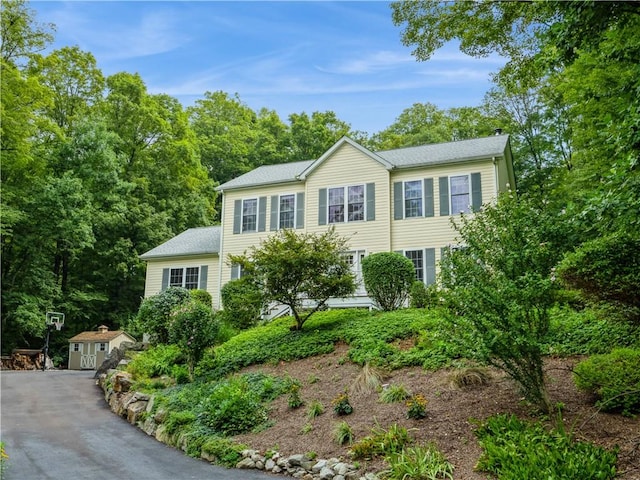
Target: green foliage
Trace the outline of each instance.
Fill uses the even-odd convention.
[[[344,415],[348,415],[353,412],[353,408],[350,403],[348,395],[346,391],[345,391],[332,400],[333,409],[336,414],[340,416]]]
[[[249,275],[254,277],[257,284],[262,286],[266,300],[278,302],[289,307],[296,321],[295,328],[300,330],[309,317],[324,307],[330,297],[344,297],[352,294],[355,290],[355,282],[350,267],[341,254],[346,250],[347,239],[339,236],[333,228],[322,234],[300,233],[292,229],[283,229],[270,236],[257,247],[251,247],[249,256],[231,256],[229,260],[244,266]],[[304,304],[311,301],[311,308]]]
[[[190,377],[192,380],[195,366],[201,359],[206,348],[213,345],[217,337],[219,327],[219,323],[212,310],[211,305],[193,299],[182,304],[178,305],[171,311],[168,329],[168,342],[178,345],[186,356]]]
[[[407,409],[407,418],[417,420],[425,418],[427,416],[426,407],[428,402],[422,394],[417,394],[412,396],[408,399],[406,403]]]
[[[384,388],[381,392],[379,398],[382,403],[393,403],[405,401],[409,398],[411,394],[407,390],[402,384],[391,384]]]
[[[352,444],[354,437],[353,431],[350,425],[345,421],[343,421],[335,425],[334,432],[334,439],[338,445]]]
[[[251,276],[246,276],[239,279],[232,280],[224,284],[221,290],[221,296],[224,319],[238,329],[245,329],[254,326],[260,318],[265,301],[263,293]]]
[[[148,333],[151,337],[152,341],[156,343],[168,343],[169,339],[169,326],[171,322],[171,312],[178,306],[185,304],[190,298],[189,290],[179,287],[171,287],[158,294],[144,299],[141,304],[135,321],[140,325],[144,332]]]
[[[377,456],[388,456],[400,452],[413,441],[405,427],[392,424],[387,431],[379,426],[372,428],[372,434],[354,443],[350,450],[353,457],[357,459],[371,458]]]
[[[569,287],[578,289],[588,297],[598,301],[606,301],[619,304],[628,307],[636,320],[640,318],[640,237],[625,233],[616,233],[595,239],[584,243],[575,251],[567,255],[560,264],[557,272],[559,276]]]
[[[170,411],[166,419],[163,424],[168,434],[174,434],[180,429],[185,426],[191,425],[196,419],[196,415],[190,411]]]
[[[386,460],[390,467],[385,473],[385,478],[392,480],[404,480],[408,479],[423,480],[439,480],[448,479],[453,480],[453,473],[454,467],[438,449],[435,444],[430,443],[425,446],[416,446],[403,449],[388,456]]]
[[[205,290],[197,289],[189,290],[190,295],[191,299],[204,305],[210,307],[212,304],[212,297],[210,293]]]
[[[0,442],[0,477],[4,477],[5,469],[6,469],[9,458],[9,457],[5,450],[4,442]]]
[[[311,420],[315,418],[324,413],[324,408],[323,404],[319,401],[317,400],[313,400],[315,401],[312,401],[307,410],[307,417],[310,421]]]
[[[411,286],[415,279],[415,270],[412,262],[403,255],[393,252],[380,252],[366,256],[362,262],[362,273],[365,287],[369,296],[373,299],[382,310],[387,311],[395,310],[401,307],[407,299]]]
[[[562,220],[544,210],[530,199],[516,199],[512,193],[501,194],[496,205],[485,205],[482,211],[469,218],[462,216],[455,226],[465,247],[447,254],[441,263],[441,280],[454,336],[481,360],[503,370],[518,383],[526,399],[543,412],[550,411],[542,368],[543,343],[549,330],[550,320],[549,310],[554,305],[554,293],[558,287],[554,277],[554,269],[566,241]]]
[[[412,283],[411,288],[409,293],[410,305],[411,308],[433,308],[439,305],[440,301],[440,295],[436,284],[427,286],[422,282],[417,280]]]
[[[475,432],[483,452],[477,466],[478,470],[496,475],[499,479],[510,480],[529,478],[557,478],[581,480],[598,480],[613,479],[616,475],[617,451],[610,451],[586,442],[574,442],[563,429],[548,431],[539,423],[529,424],[518,419],[512,415],[497,415],[487,419]]]
[[[234,468],[241,459],[242,461],[242,451],[249,447],[245,446],[247,445],[239,444],[229,439],[213,437],[206,440],[201,447],[202,452],[213,458],[216,464],[229,468]]]
[[[295,381],[291,381],[290,383],[288,395],[288,405],[290,409],[295,409],[299,408],[304,405],[304,402],[300,396],[300,390],[301,386],[299,382]]]
[[[176,345],[157,345],[137,354],[126,367],[127,371],[133,375],[134,379],[139,380],[148,379],[164,375],[170,375],[175,372],[174,368],[184,361],[184,357],[180,348]]]
[[[619,348],[614,350],[609,354],[595,355],[579,363],[574,369],[574,381],[579,388],[598,395],[597,407],[605,411],[622,411],[623,415],[631,415],[640,413],[640,350]]]

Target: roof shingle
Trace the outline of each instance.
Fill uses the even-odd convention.
[[[191,255],[195,255],[218,254],[220,250],[220,244],[221,226],[209,226],[189,229],[170,239],[164,243],[143,254],[139,258],[145,260],[168,257]]]

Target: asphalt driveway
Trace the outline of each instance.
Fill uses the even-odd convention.
[[[85,480],[113,479],[134,480],[172,480],[195,479],[229,480],[277,478],[272,475],[254,471],[226,469],[187,456],[180,451],[159,442],[115,415],[109,410],[93,377],[94,371],[0,371],[1,390],[0,437],[9,456],[8,465],[3,480],[66,480],[70,479]]]

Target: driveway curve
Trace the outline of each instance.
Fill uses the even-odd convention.
[[[10,458],[4,477],[8,480],[45,479],[52,480],[84,479],[165,480],[201,479],[222,480],[262,480],[276,477],[261,472],[229,469],[213,466],[207,462],[189,457],[179,450],[162,444],[111,412],[93,378],[94,372],[61,370],[57,371],[4,371],[0,373],[1,386],[0,437]]]

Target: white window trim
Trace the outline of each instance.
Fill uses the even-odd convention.
[[[197,285],[195,289],[200,289],[200,275],[201,269],[200,271],[200,266],[195,266],[173,266],[169,267],[169,281],[167,287],[177,287],[186,288],[186,280],[187,274],[186,270],[189,268],[194,268],[198,270],[197,277]],[[171,274],[172,270],[177,270],[182,269],[182,284],[178,286],[171,283]]]
[[[366,294],[362,272],[362,260],[369,255],[367,249],[362,248],[360,249],[352,249],[344,252],[344,255],[353,255],[354,261],[354,265],[356,266],[355,271],[351,270],[355,274],[356,290],[355,294]]]
[[[294,204],[293,213],[293,225],[292,229],[296,228],[297,204],[297,193],[286,193],[282,194],[279,194],[278,197],[277,220],[277,230],[284,229],[281,225],[281,198],[287,196],[293,196],[293,206]]]
[[[96,342],[95,351],[98,352],[106,352],[108,348],[108,343],[106,342]],[[104,344],[104,350],[101,348]]]
[[[259,197],[249,197],[241,199],[240,223],[240,233],[257,233],[258,231],[259,220],[260,212],[260,205]],[[244,207],[245,201],[250,201],[255,199],[256,207],[256,214],[255,229],[251,230],[245,230],[244,225]]]
[[[83,352],[83,343],[81,342],[73,342],[72,345],[72,350],[71,348],[72,353],[78,353],[82,354]],[[75,350],[75,346],[78,345],[78,350]]]
[[[420,251],[422,256],[422,278],[419,280],[426,284],[426,276],[425,253],[425,247],[419,247],[421,248],[415,247],[417,248],[406,248],[402,250],[402,254],[407,258],[407,252]],[[418,280],[417,276],[415,280]]]
[[[326,188],[327,192],[326,203],[326,221],[327,225],[333,225],[343,223],[350,223],[367,222],[367,183],[357,183],[355,184],[330,186]],[[348,216],[349,218],[348,208],[349,204],[348,197],[348,187],[363,187],[363,216],[362,220],[353,220],[349,221]],[[343,197],[344,201],[343,205],[344,209],[344,220],[341,222],[330,222],[329,207],[330,207],[329,198],[329,192],[333,189],[343,189]]]
[[[403,195],[402,200],[402,207],[403,219],[424,218],[425,205],[424,179],[410,179],[408,180],[402,180],[402,191]],[[409,182],[418,182],[420,186],[421,194],[421,215],[409,217],[407,216],[406,205],[406,184]]]
[[[449,175],[448,178],[448,183],[449,193],[448,197],[449,205],[449,209],[450,215],[459,215],[460,213],[469,214],[473,212],[472,205],[472,196],[471,173],[459,173],[461,174]],[[468,194],[469,203],[467,206],[467,211],[465,212],[455,211],[454,213],[452,199],[453,195],[452,190],[452,178],[457,177],[464,177],[467,176],[468,191],[467,196]]]

